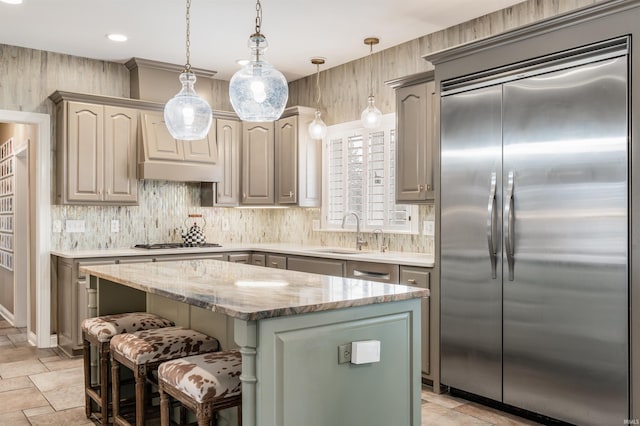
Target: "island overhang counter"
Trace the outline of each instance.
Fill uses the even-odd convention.
[[[172,301],[232,319],[233,337],[242,354],[243,426],[364,424],[371,425],[420,425],[420,377],[420,298],[428,297],[428,290],[405,286],[208,260],[191,260],[150,263],[111,264],[82,267],[96,291],[97,315],[135,310],[142,300],[144,309],[154,312],[158,299]],[[356,364],[344,360],[344,348],[356,341],[379,341],[379,361]],[[192,316],[186,325],[198,330],[199,323]]]

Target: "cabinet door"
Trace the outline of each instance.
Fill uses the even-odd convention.
[[[292,116],[276,121],[275,141],[276,167],[276,199],[278,204],[297,204],[298,172],[298,116]]]
[[[258,266],[265,266],[266,264],[266,255],[261,253],[253,253],[251,256],[251,264]]]
[[[267,205],[274,204],[274,126],[273,122],[264,123],[244,122],[243,127],[242,154],[242,189],[243,193],[242,200],[242,204]]]
[[[426,375],[430,375],[430,326],[431,322],[429,317],[430,315],[430,298],[423,298],[421,301],[421,320],[422,362],[422,372]],[[430,271],[420,268],[400,266],[400,284],[413,286],[430,289]]]
[[[241,122],[234,120],[222,119],[218,119],[216,125],[218,148],[218,161],[222,168],[222,177],[221,181],[215,184],[215,205],[222,205],[237,206],[240,202],[240,138]]]
[[[182,141],[184,153],[184,159],[188,161],[210,164],[214,165],[218,163],[218,150],[216,136],[216,125],[214,121],[211,127],[206,139],[191,141]]]
[[[68,102],[67,109],[67,155],[66,168],[67,201],[101,201],[104,175],[103,167],[104,121],[104,106],[75,102]]]
[[[281,255],[267,254],[266,259],[266,266],[273,268],[282,269],[287,269],[287,257],[283,255]]]
[[[151,160],[167,160],[180,161],[184,159],[184,151],[183,142],[174,139],[167,129],[162,112],[142,112],[143,142],[145,145],[145,155]]]
[[[104,111],[105,128],[104,133],[104,158],[105,188],[104,201],[137,202],[137,159],[136,155],[137,149],[137,134],[138,114],[136,110],[128,108],[105,106]]]
[[[433,141],[432,134],[434,127],[433,123],[434,82],[429,82],[401,88],[396,91],[397,125],[396,173],[396,202],[413,202],[433,199],[432,148]]]

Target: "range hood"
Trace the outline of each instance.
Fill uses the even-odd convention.
[[[206,139],[195,141],[180,141],[173,138],[166,127],[163,114],[164,104],[180,90],[179,75],[183,67],[171,64],[137,58],[133,58],[125,64],[130,72],[130,89],[132,97],[145,101],[153,102],[156,107],[140,111],[138,142],[138,178],[190,182],[216,182],[222,179],[222,170],[218,157],[215,118],[238,118],[232,113],[214,111],[214,122]],[[211,94],[213,90],[213,81],[214,71],[193,69],[198,78],[198,93],[211,104]]]

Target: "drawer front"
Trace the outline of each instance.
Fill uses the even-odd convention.
[[[260,266],[265,266],[266,264],[266,254],[261,254],[255,253],[251,255],[251,262],[253,265]]]
[[[282,269],[287,269],[287,258],[286,256],[269,254],[268,256],[267,254],[266,266],[273,268]]]
[[[400,270],[400,284],[402,284],[419,287],[423,288],[430,289],[430,273],[431,272],[417,268],[404,267],[403,265]]]
[[[293,257],[289,256],[287,262],[287,269],[292,270],[340,277],[344,276],[345,266],[345,261],[327,259],[303,257]]]
[[[396,264],[386,264],[370,262],[351,261],[347,261],[347,277],[386,283],[392,283],[397,284],[399,279],[399,266]]]
[[[243,263],[247,264],[250,263],[251,259],[251,255],[248,253],[231,253],[233,254],[229,254],[228,259],[229,262],[238,263]]]

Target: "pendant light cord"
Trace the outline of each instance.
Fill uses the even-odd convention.
[[[255,31],[255,35],[260,34],[261,29],[262,15],[262,9],[260,1],[261,0],[257,0],[256,7]]]
[[[319,81],[320,63],[316,64],[317,68],[316,79],[316,84],[317,96],[316,103],[317,109],[319,109],[321,97],[321,93],[320,88]]]
[[[186,0],[186,62],[184,72],[191,72],[190,55],[190,14],[191,0]]]
[[[373,42],[368,45],[370,46],[369,65],[370,70],[369,77],[369,92],[370,92],[369,96],[373,98],[373,60],[372,56],[373,48]]]

